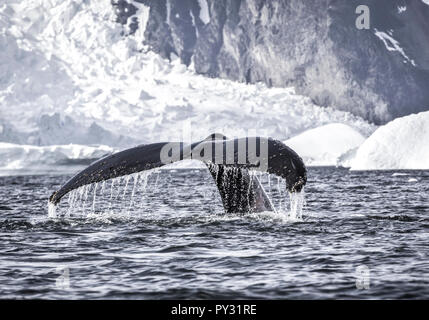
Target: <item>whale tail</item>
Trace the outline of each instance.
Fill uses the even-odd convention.
[[[258,170],[279,176],[286,180],[286,188],[291,192],[300,192],[307,180],[306,168],[301,158],[291,149],[279,141],[269,138],[256,137],[252,138],[228,139],[223,134],[212,134],[204,140],[188,145],[181,142],[164,142],[138,146],[105,157],[95,162],[77,174],[64,184],[59,190],[54,192],[48,200],[53,204],[58,204],[63,196],[69,192],[82,186],[138,172],[161,167],[167,164],[186,159],[197,159],[205,163],[217,186],[226,212],[249,212],[274,211],[273,206],[256,176],[250,174],[249,170]]]

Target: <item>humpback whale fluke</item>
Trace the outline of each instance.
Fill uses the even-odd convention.
[[[235,139],[227,139],[223,134],[212,134],[204,140],[190,144],[186,144],[182,142],[165,142],[142,145],[121,151],[103,158],[93,163],[70,179],[57,191],[52,194],[49,200],[51,204],[57,205],[63,196],[69,192],[82,186],[138,172],[156,168],[185,159],[195,159],[200,160],[206,164],[218,188],[226,212],[248,212],[275,211],[263,188],[256,177],[250,175],[249,170],[261,171],[276,175],[286,180],[286,188],[291,192],[300,192],[307,180],[307,170],[301,158],[290,148],[280,141],[271,138],[257,137],[250,137]]]

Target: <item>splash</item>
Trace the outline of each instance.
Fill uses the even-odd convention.
[[[145,195],[149,178],[153,173],[159,171],[157,169],[146,171],[112,179],[108,182],[105,181],[82,186],[69,192],[67,197],[57,206],[50,202],[48,204],[48,217],[55,218],[59,216],[63,217],[92,216],[103,214],[111,214],[114,212],[125,212],[129,213],[130,209],[135,204],[137,196],[142,200]]]
[[[256,177],[267,194],[276,212],[266,212],[261,215],[275,219],[281,218],[280,219],[287,222],[302,221],[305,205],[305,195],[304,188],[299,192],[288,192],[286,186],[286,180],[275,175],[256,171],[251,174]]]
[[[56,210],[56,205],[53,203],[49,201],[48,202],[48,217],[51,218],[55,218],[57,217]]]
[[[305,205],[305,193],[304,188],[300,191],[302,192],[297,192],[289,193],[290,209],[289,214],[289,218],[292,220],[302,220],[303,209]]]

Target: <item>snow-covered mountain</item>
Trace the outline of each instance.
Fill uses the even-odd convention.
[[[178,20],[181,13],[174,13],[180,2],[184,9],[192,5],[194,30],[212,30],[216,25],[215,2],[189,1],[168,2],[85,0],[7,0],[0,5],[0,143],[0,170],[49,169],[66,164],[83,164],[112,151],[138,144],[167,140],[199,140],[214,132],[221,132],[230,137],[253,135],[271,136],[285,141],[301,152],[309,165],[336,165],[349,164],[360,144],[378,128],[357,115],[341,110],[341,104],[324,107],[317,105],[312,98],[296,92],[304,92],[298,83],[287,82],[280,84],[297,86],[276,87],[277,83],[254,83],[257,79],[251,73],[248,83],[206,76],[235,77],[202,71],[197,52],[192,48],[188,61],[179,47],[179,37],[174,37],[168,57],[154,45],[155,36],[167,43],[172,39],[155,26]],[[161,23],[155,10],[162,10],[163,5],[168,7],[169,17]],[[341,72],[338,66],[330,64],[329,59],[325,61],[334,70]],[[371,97],[373,93],[362,90],[361,95]],[[418,66],[423,60],[413,56],[413,60]],[[341,86],[331,82],[333,89],[343,90]],[[235,12],[228,1],[228,12]],[[191,48],[185,40],[182,48]],[[168,30],[178,32],[171,24]],[[217,55],[215,60],[221,63],[221,57]],[[260,10],[266,10],[262,1]],[[297,48],[291,41],[290,48]],[[247,54],[239,51],[238,56]]]
[[[324,0],[316,1],[252,0],[188,0],[184,1],[166,0],[114,0],[118,22],[130,25],[130,33],[144,31],[145,42],[153,50],[168,58],[172,55],[177,55],[185,65],[193,65],[198,73],[213,77],[219,77],[251,83],[262,81],[269,86],[287,87],[294,86],[298,93],[308,96],[317,104],[347,111],[379,124],[400,116],[429,109],[429,6],[427,0]],[[359,16],[355,8],[365,4],[369,9],[369,29],[358,29],[355,22]],[[136,8],[142,4],[151,8],[143,25],[135,17]]]

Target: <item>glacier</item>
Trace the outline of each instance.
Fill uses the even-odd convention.
[[[74,145],[73,144],[67,145],[38,146],[30,145],[22,145],[0,142],[0,175],[23,174],[30,174],[59,173],[72,172],[78,169],[83,165],[87,165],[96,160],[102,157],[113,153],[114,149],[108,146],[96,146]]]
[[[270,136],[284,141],[299,152],[309,166],[329,165],[350,167],[355,155],[362,161],[363,153],[359,147],[366,144],[365,139],[382,129],[359,116],[335,108],[318,106],[311,98],[298,93],[295,87],[274,87],[262,82],[248,83],[209,77],[198,73],[195,64],[184,65],[182,58],[173,54],[165,59],[145,43],[151,21],[150,14],[151,7],[142,2],[121,1],[122,6],[102,0],[68,0],[36,1],[25,0],[21,1],[8,1],[0,6],[0,171],[4,174],[13,171],[27,172],[32,169],[66,171],[66,165],[81,166],[109,153],[139,144],[170,140],[198,141],[215,132],[221,132],[231,138],[249,135]],[[194,18],[200,17],[209,27],[214,18],[210,1],[199,1],[199,6]],[[127,18],[118,22],[118,11],[128,9]],[[180,164],[176,167],[200,167],[194,162]],[[353,162],[353,168],[359,167],[357,162]]]
[[[368,137],[376,127],[359,117],[346,112],[317,106],[307,97],[297,94],[294,88],[271,88],[262,83],[246,84],[223,79],[208,78],[198,74],[190,67],[183,65],[179,59],[167,60],[155,53],[143,44],[144,32],[129,33],[133,26],[118,23],[112,5],[108,2],[99,0],[85,1],[27,1],[9,2],[0,6],[0,64],[2,79],[0,86],[0,141],[17,144],[42,146],[75,144],[106,145],[117,148],[123,148],[138,144],[164,140],[199,140],[214,132],[222,132],[231,138],[247,135],[263,135],[285,140],[309,129],[331,123],[344,123]],[[144,24],[147,19],[148,8],[142,5],[132,14],[136,21]],[[33,163],[32,159],[22,160],[27,153],[22,151],[19,156],[21,166],[25,168],[25,163]],[[186,131],[192,132],[192,136],[187,136]]]

